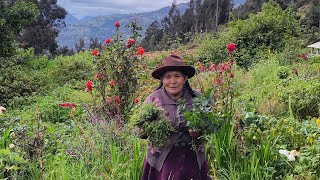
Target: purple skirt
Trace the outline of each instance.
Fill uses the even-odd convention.
[[[167,157],[160,172],[158,172],[155,168],[151,167],[149,163],[144,159],[144,165],[142,175],[142,180],[191,180],[189,179],[196,180],[209,180],[211,179],[208,174],[209,173],[208,164],[206,163],[203,164],[200,171],[197,162],[196,153],[189,148],[191,147],[173,147]]]

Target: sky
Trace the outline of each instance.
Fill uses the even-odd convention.
[[[120,14],[125,14],[145,12],[154,11],[166,6],[171,6],[173,0],[94,0],[96,1],[88,0],[58,0],[57,4],[62,7],[66,9],[69,13],[79,19],[88,16],[92,16],[92,17],[101,15]],[[177,4],[188,2],[191,0],[175,0]]]

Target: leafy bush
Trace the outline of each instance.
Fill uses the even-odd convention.
[[[319,112],[320,104],[320,86],[319,79],[312,78],[310,79],[296,77],[289,80],[280,88],[278,89],[282,89],[278,92],[279,97],[283,99],[283,101],[287,103],[288,107],[291,106],[293,114],[302,119],[304,119],[309,116],[314,117],[320,116]]]
[[[68,84],[79,90],[84,89],[84,86],[83,81],[84,81],[94,76],[94,72],[93,74],[94,69],[92,61],[87,61],[90,56],[88,52],[84,52],[73,56],[68,57],[60,56],[58,56],[53,62],[49,63],[51,64],[47,67],[50,68],[48,75],[51,81],[53,87],[54,86],[62,86],[66,84]],[[82,84],[78,83],[82,81]]]
[[[212,63],[217,64],[225,61],[228,59],[228,55],[225,52],[226,44],[227,44],[232,41],[232,40],[229,33],[227,32],[221,32],[218,34],[208,34],[203,37],[199,41],[200,45],[199,46],[199,50],[197,53],[197,60],[204,63]]]

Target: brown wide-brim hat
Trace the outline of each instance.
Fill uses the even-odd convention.
[[[165,73],[168,71],[179,71],[188,76],[189,79],[195,75],[195,68],[191,66],[185,64],[181,58],[179,56],[175,55],[169,55],[163,62],[161,67],[158,68],[152,72],[151,76],[157,79],[160,79],[163,75]]]

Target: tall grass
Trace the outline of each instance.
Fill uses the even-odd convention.
[[[88,145],[84,144],[81,140],[68,148],[63,150],[55,156],[48,157],[46,167],[44,178],[47,179],[120,179],[118,180],[125,179],[136,180],[141,179],[141,174],[146,146],[141,140],[136,137],[128,135],[126,138],[113,136],[110,130],[106,137],[106,132],[102,133],[98,128],[93,128],[91,134],[91,138],[94,139],[95,149],[91,152]]]

